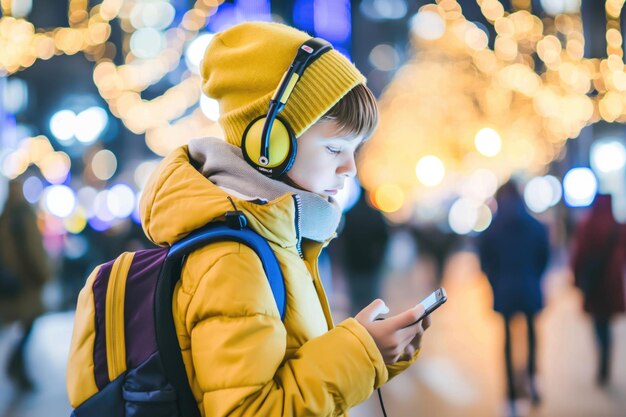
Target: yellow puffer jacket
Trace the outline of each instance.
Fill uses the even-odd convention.
[[[317,257],[325,244],[304,240],[299,253],[296,220],[298,208],[293,195],[287,194],[264,205],[232,197],[238,209],[244,212],[252,229],[268,240],[277,257],[284,275],[286,291],[285,318],[282,322],[259,259],[251,249],[236,242],[219,242],[195,251],[188,258],[174,294],[173,307],[177,332],[190,384],[203,416],[343,416],[353,406],[367,399],[374,389],[405,368],[415,359],[386,367],[373,339],[357,321],[351,318],[334,327],[326,297],[318,275]],[[143,226],[148,238],[160,245],[170,245],[208,222],[223,219],[224,213],[233,209],[227,193],[208,180],[191,165],[186,146],[177,149],[164,159],[149,181],[140,203]]]

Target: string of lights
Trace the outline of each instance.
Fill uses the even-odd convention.
[[[475,0],[486,22],[493,27],[494,39],[483,24],[467,20],[457,0],[439,0],[422,7],[412,19],[411,42],[415,55],[399,70],[381,98],[381,126],[362,154],[359,176],[374,205],[399,222],[411,216],[428,220],[443,214],[473,212],[472,219],[455,231],[478,231],[487,226],[493,209],[489,202],[498,185],[520,172],[527,176],[537,175],[542,185],[556,191],[555,178],[543,175],[550,162],[562,156],[565,142],[578,136],[584,126],[601,121],[626,123],[626,73],[624,69],[620,18],[624,0],[606,0],[606,58],[586,58],[580,1],[563,3],[560,9],[545,4],[543,16],[534,15],[530,0],[512,0],[510,12],[497,0]],[[257,12],[270,19],[269,3],[242,1],[224,5],[221,0],[197,0],[188,11],[176,11],[169,1],[106,0],[90,8],[88,0],[69,0],[68,27],[38,29],[28,19],[27,2],[0,0],[0,74],[11,75],[56,55],[81,53],[93,63],[93,81],[110,112],[135,134],[144,135],[148,149],[160,156],[198,136],[223,136],[217,121],[220,112],[215,102],[201,94],[199,68],[201,56],[212,35],[204,32],[220,7],[237,9],[231,17]],[[50,141],[39,135],[25,140],[4,158],[2,173],[13,178],[23,173],[31,163],[38,166],[49,184],[61,186],[70,169],[71,157],[50,147],[49,163],[32,158],[30,147],[42,147]],[[50,124],[57,143],[68,144],[75,140],[88,144],[95,142],[106,124],[107,111],[94,107],[76,111],[64,110],[55,115]],[[101,189],[116,172],[115,155],[105,149],[88,153],[83,181]],[[394,71],[399,61],[397,51],[389,45],[377,45],[369,56],[375,67],[383,71]],[[303,12],[294,14],[299,19],[340,43],[349,41],[350,24],[332,25],[306,22]],[[317,13],[337,10],[349,22],[350,4],[344,2],[315,2]],[[375,16],[377,2],[363,1],[362,12]],[[121,42],[117,46],[110,40],[114,26],[121,29]],[[297,2],[304,11],[314,6],[312,0]],[[90,214],[78,201],[76,213]],[[162,89],[164,78],[173,87]],[[388,17],[399,11],[388,9]],[[156,95],[151,87],[160,84]]]
[[[488,226],[493,210],[488,207],[498,186],[514,175],[523,175],[525,179],[544,174],[551,161],[562,156],[566,141],[578,137],[583,127],[601,120],[612,122],[626,122],[623,54],[619,23],[623,0],[607,1],[607,58],[590,60],[584,57],[584,37],[579,1],[576,8],[540,18],[532,14],[529,0],[513,1],[513,10],[508,14],[498,0],[477,0],[481,12],[497,34],[490,49],[487,29],[466,19],[458,2],[454,0],[442,0],[421,7],[412,22],[413,57],[399,70],[381,98],[381,125],[360,157],[360,178],[373,204],[398,222],[446,220],[436,217],[449,215],[452,228],[460,232],[480,231]],[[455,213],[462,224],[453,226]]]

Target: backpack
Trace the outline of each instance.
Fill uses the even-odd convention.
[[[246,219],[241,212],[228,212],[225,222],[211,223],[168,248],[157,248],[124,253],[114,260],[96,267],[89,277],[79,296],[68,363],[67,380],[68,395],[73,409],[71,417],[200,417],[200,412],[189,385],[176,333],[172,312],[172,300],[174,288],[180,276],[183,264],[188,254],[212,242],[237,241],[250,247],[259,255],[282,320],[284,319],[285,291],[282,273],[274,253],[265,239],[246,227]]]

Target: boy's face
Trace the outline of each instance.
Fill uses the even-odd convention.
[[[345,137],[338,134],[339,129],[335,121],[329,120],[321,120],[316,123],[297,139],[297,154],[293,165],[286,175],[290,181],[300,188],[327,197],[336,195],[338,190],[343,188],[345,180],[356,175],[355,153],[358,147],[362,143],[363,137]]]

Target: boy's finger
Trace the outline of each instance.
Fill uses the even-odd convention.
[[[415,353],[416,349],[413,345],[409,343],[406,348],[405,351],[409,358],[411,358]]]
[[[425,313],[425,309],[422,305],[418,305],[399,314],[387,319],[387,324],[391,325],[396,328],[401,329],[412,325]]]
[[[380,299],[376,299],[357,314],[356,318],[358,320],[362,319],[370,322],[375,320],[379,315],[389,313],[389,308],[385,305],[384,301]]]
[[[432,320],[431,315],[429,315],[423,319],[421,323],[424,330],[428,329],[432,324]]]

